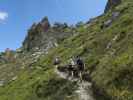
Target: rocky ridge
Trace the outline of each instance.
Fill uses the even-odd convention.
[[[24,51],[33,51],[33,52],[37,51],[48,52],[49,49],[53,47],[57,47],[59,43],[60,42],[67,37],[73,34],[72,33],[72,32],[70,28],[67,24],[56,23],[52,26],[51,26],[49,21],[47,17],[44,17],[42,21],[37,24],[34,23],[30,29],[28,30],[28,34],[25,39],[23,43],[23,46],[22,47]]]

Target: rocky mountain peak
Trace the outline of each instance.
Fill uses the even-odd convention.
[[[31,51],[38,50],[38,49],[42,51],[42,50],[46,52],[47,52],[47,49],[52,47],[56,44],[58,44],[57,42],[60,40],[64,39],[67,36],[71,34],[71,32],[67,32],[64,30],[70,30],[68,26],[66,26],[68,25],[64,23],[64,24],[57,23],[52,26],[51,26],[49,21],[48,18],[49,17],[44,17],[38,24],[34,23],[28,31],[28,33],[23,43],[23,49],[27,51]]]
[[[48,19],[48,17],[44,17],[40,23],[44,31],[47,31],[50,27],[50,23]]]

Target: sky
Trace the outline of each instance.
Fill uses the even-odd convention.
[[[27,31],[34,22],[38,22],[47,15],[51,23],[58,22],[66,22],[69,24],[75,24],[80,21],[86,22],[87,21],[91,18],[101,15],[103,13],[107,0],[0,0],[0,51],[2,51],[8,48],[15,50],[17,48],[21,47],[23,41],[27,34]]]

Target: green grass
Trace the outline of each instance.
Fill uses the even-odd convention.
[[[0,100],[77,100],[76,95],[75,97],[74,91],[76,88],[76,83],[70,82],[66,80],[59,78],[54,72],[54,66],[52,65],[53,59],[56,55],[57,56],[61,57],[62,65],[68,63],[69,58],[73,56],[80,55],[84,59],[86,66],[86,70],[91,72],[91,77],[94,84],[95,89],[99,89],[98,94],[101,94],[106,97],[110,100],[133,100],[133,90],[132,86],[133,80],[133,73],[132,75],[133,67],[133,29],[133,18],[131,17],[133,12],[133,2],[129,0],[122,1],[124,2],[113,10],[121,12],[120,17],[115,20],[111,25],[111,26],[102,30],[100,28],[101,22],[110,19],[111,15],[111,11],[106,14],[102,16],[98,17],[96,22],[92,22],[89,27],[84,27],[82,26],[76,29],[78,34],[76,34],[64,40],[60,45],[60,46],[51,50],[48,55],[42,56],[38,62],[32,66],[32,69],[26,67],[26,69],[19,71],[17,80],[11,82],[3,87],[0,88]],[[111,43],[111,47],[108,49],[106,48],[109,43]],[[114,42],[113,39],[116,35],[118,37]],[[37,69],[37,67],[41,67],[41,69]]]

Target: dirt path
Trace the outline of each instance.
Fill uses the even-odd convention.
[[[70,81],[77,81],[78,86],[77,90],[75,92],[78,96],[79,100],[95,100],[93,96],[92,86],[91,82],[83,82],[85,81],[81,82],[78,81],[80,79],[72,78],[73,77],[67,78],[68,74],[64,72],[62,72],[58,71],[55,67],[55,71],[61,78],[68,79]]]

